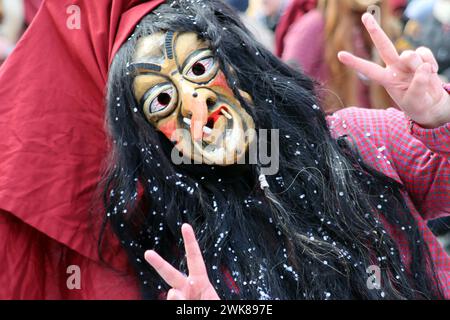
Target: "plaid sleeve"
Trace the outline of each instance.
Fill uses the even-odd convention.
[[[450,215],[450,163],[449,159],[450,141],[450,124],[436,129],[427,130],[410,121],[403,112],[395,109],[381,110],[353,108],[347,108],[337,112],[327,119],[332,134],[335,138],[344,135],[348,135],[357,147],[364,161],[379,171],[403,184],[406,190],[424,219],[429,220],[444,216]]]
[[[423,128],[415,122],[410,121],[410,125],[409,129],[411,134],[417,139],[424,143],[430,150],[444,157],[450,162],[450,123],[435,129],[427,129]]]

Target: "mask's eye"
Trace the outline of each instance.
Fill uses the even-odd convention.
[[[186,66],[184,70],[185,70],[184,74],[187,79],[194,82],[200,83],[204,83],[210,81],[217,73],[218,69],[218,65],[216,61],[212,56],[212,52],[208,50],[202,52],[202,54],[198,55],[194,58],[192,63],[190,63]]]
[[[147,117],[151,118],[155,116],[161,117],[165,116],[169,114],[173,111],[177,104],[177,92],[172,84],[163,84],[150,89],[144,97],[144,111]]]
[[[159,95],[155,98],[154,98],[150,105],[150,112],[152,113],[156,113],[161,111],[167,108],[170,104],[173,98],[174,92],[173,88],[170,88],[158,94]]]
[[[211,56],[210,58],[206,58],[196,62],[193,64],[187,75],[190,77],[198,77],[202,76],[211,71],[212,68],[214,64],[214,60]]]

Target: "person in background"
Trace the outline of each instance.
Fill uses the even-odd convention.
[[[369,60],[379,61],[368,34],[364,29],[359,18],[371,5],[377,5],[381,7],[381,26],[391,39],[395,39],[400,33],[400,26],[392,14],[388,1],[368,0],[320,0],[317,9],[310,11],[292,25],[284,38],[284,48],[281,56],[282,60],[293,66],[300,67],[307,74],[323,85],[318,87],[319,95],[324,101],[325,111],[331,113],[346,106],[356,105],[367,108],[376,108],[382,106],[395,106],[382,87],[372,82],[362,75],[348,69],[337,60],[337,53],[343,50],[348,51]]]
[[[274,53],[274,35],[272,31],[268,29],[266,25],[259,20],[253,17],[250,17],[247,13],[249,6],[249,0],[226,0],[226,2],[238,12],[241,19],[245,25],[250,31],[254,36],[256,40],[262,44],[269,50]]]
[[[405,13],[406,18],[409,19],[418,21],[423,22],[432,14],[434,5],[436,1],[437,0],[411,0],[408,4]]]
[[[407,0],[388,0],[390,8],[395,16],[399,18],[402,18],[403,15],[408,3],[407,4]]]
[[[262,15],[261,19],[271,31],[275,32],[275,31],[280,20],[291,0],[261,0],[262,11],[260,14]]]
[[[236,10],[241,13],[246,11],[247,10],[249,5],[249,1],[247,0],[225,0],[226,4],[227,3]]]
[[[313,9],[317,8],[318,2],[320,0],[291,0],[283,15],[281,16],[278,24],[276,30],[276,48],[275,48],[277,56],[281,57],[284,49],[284,39],[289,30],[292,25],[300,20],[305,14]],[[393,13],[397,16],[404,16],[404,11],[407,5],[407,0],[389,0],[389,6]],[[423,1],[416,1],[420,3]]]
[[[285,38],[289,32],[291,27],[297,22],[308,12],[316,8],[318,0],[292,0],[282,16],[281,17],[275,32],[275,51],[277,56],[280,57],[283,55],[284,47],[284,42]]]
[[[435,0],[430,10],[422,7],[429,14],[426,16],[415,13],[416,19],[411,19],[406,25],[403,36],[398,41],[397,47],[400,51],[413,50],[422,46],[429,47],[437,59],[439,66],[439,72],[444,82],[448,82],[450,78],[450,0]]]

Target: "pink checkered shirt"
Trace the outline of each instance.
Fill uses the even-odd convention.
[[[344,135],[352,136],[365,162],[390,177],[402,184],[405,188],[404,196],[420,228],[423,232],[424,238],[430,250],[432,258],[446,298],[450,300],[450,258],[427,226],[427,221],[437,218],[450,215],[450,123],[435,129],[425,129],[409,120],[403,112],[395,109],[382,110],[353,108],[341,110],[326,118],[334,138]],[[399,236],[400,232],[393,226],[385,224],[386,230],[397,243],[404,261],[408,263],[410,255],[407,243]]]

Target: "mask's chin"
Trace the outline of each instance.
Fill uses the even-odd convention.
[[[243,163],[243,161],[249,148],[255,137],[254,129],[254,123],[250,116],[245,111],[241,113],[228,105],[224,104],[211,112],[206,126],[204,132],[203,140],[198,142],[192,140],[189,130],[186,130],[186,136],[177,144],[177,148],[182,152],[185,157],[192,159],[197,163],[201,163],[209,165],[228,166],[239,163]]]
[[[231,164],[226,166],[214,165],[210,165],[205,163],[193,164],[191,159],[186,159],[190,161],[175,165],[172,163],[176,169],[176,172],[186,175],[199,182],[217,184],[218,180],[224,184],[234,183],[238,180],[240,185],[245,181],[251,183],[252,179],[252,174],[254,167],[246,162],[246,164]],[[166,157],[167,161],[171,161],[171,157],[173,152],[173,143],[168,140],[164,134],[160,133],[161,148]]]

